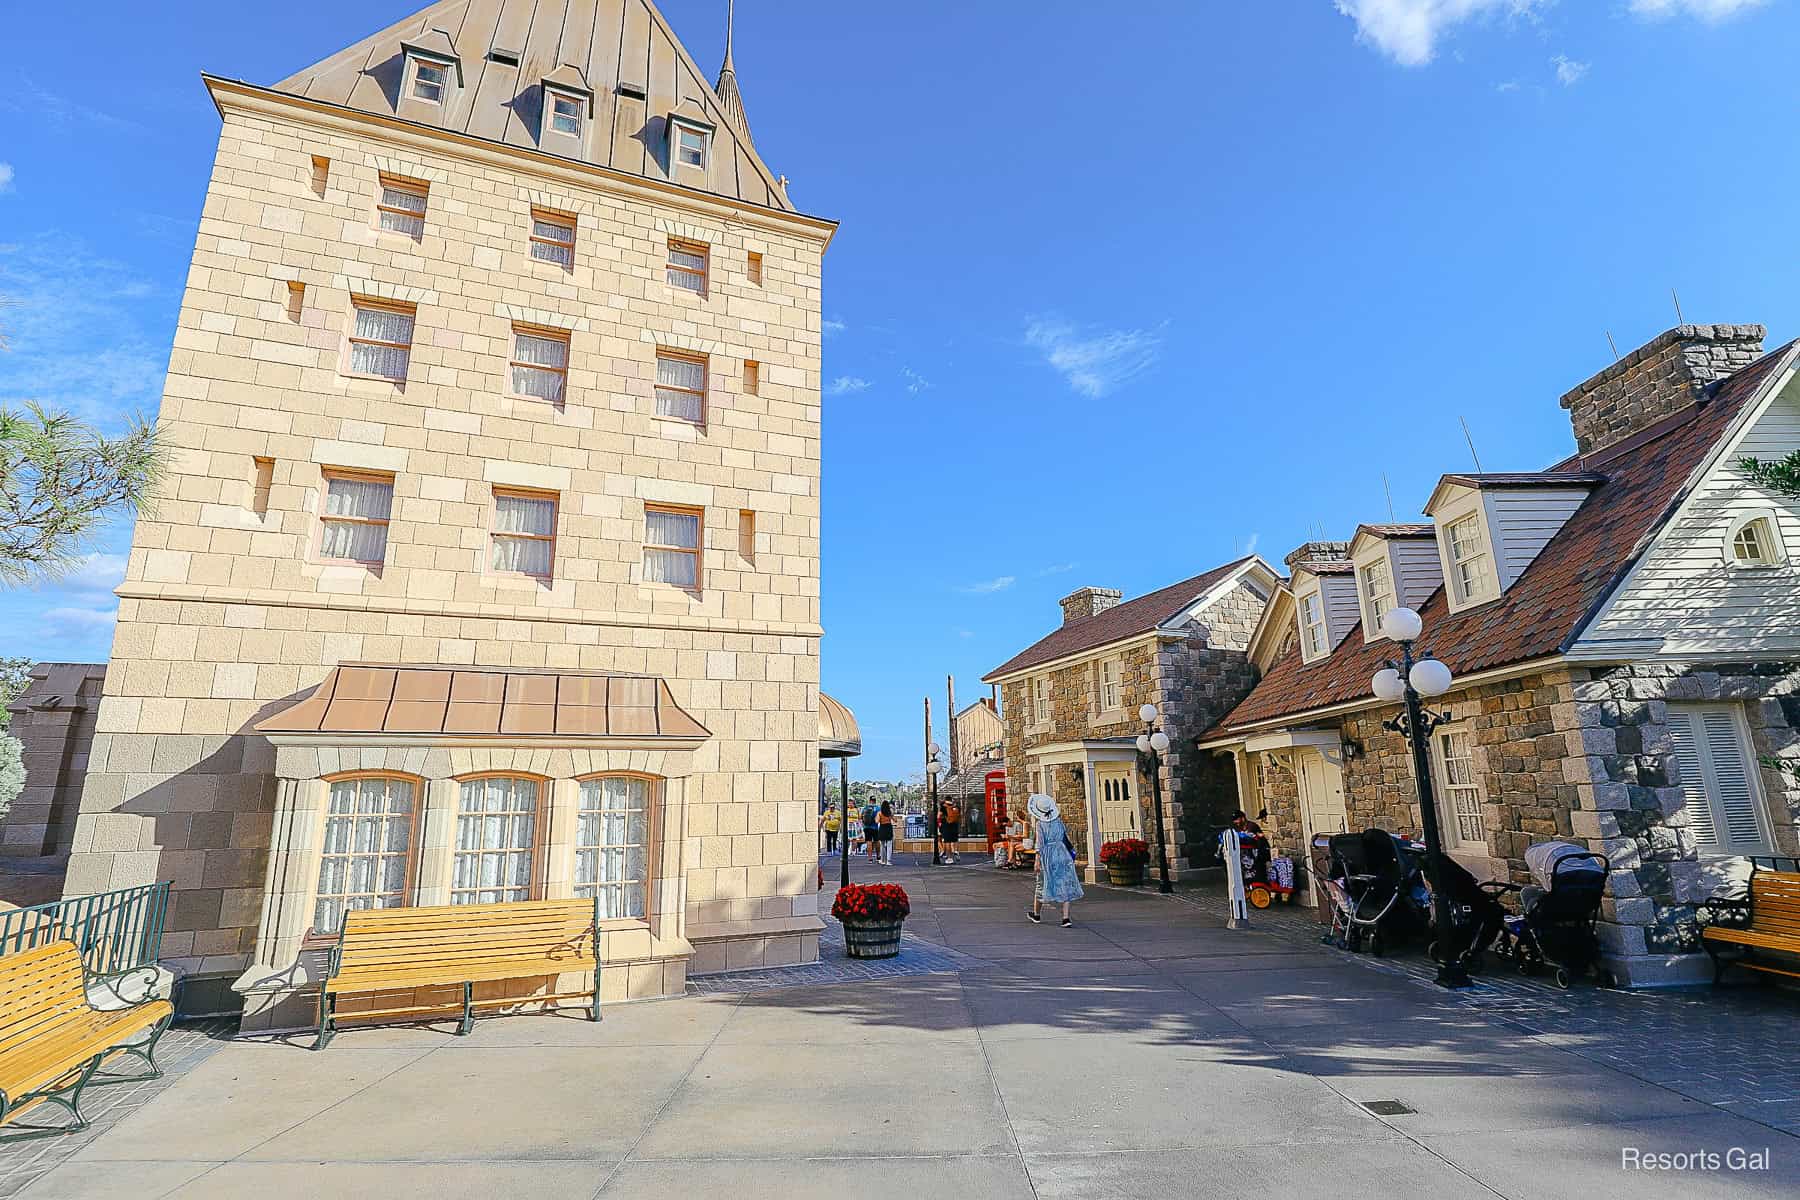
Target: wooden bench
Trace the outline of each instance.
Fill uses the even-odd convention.
[[[1728,967],[1736,965],[1768,973],[1800,978],[1800,966],[1757,961],[1755,954],[1765,950],[1800,955],[1800,874],[1754,868],[1750,882],[1749,896],[1745,899],[1708,901],[1699,906],[1699,912],[1712,917],[1702,933],[1703,945],[1715,965],[1715,985]],[[1737,953],[1720,953],[1734,945]]]
[[[24,1127],[23,1138],[85,1129],[89,1123],[78,1108],[81,1094],[105,1059],[121,1050],[146,1062],[149,1073],[124,1077],[106,1076],[104,1082],[141,1082],[162,1075],[154,1059],[155,1045],[174,1018],[169,1000],[151,999],[114,1011],[95,1010],[88,998],[89,977],[75,942],[61,939],[29,950],[0,956],[0,1125],[45,1101],[61,1105],[71,1113],[74,1125]],[[154,966],[138,969],[155,977]]]
[[[347,993],[379,993],[461,985],[462,1019],[456,1034],[465,1036],[472,1029],[474,1008],[580,996],[591,998],[591,1020],[601,1020],[598,901],[577,899],[474,905],[356,910],[346,913],[321,996],[316,1050],[324,1048],[336,1030],[338,998]],[[473,993],[475,983],[521,979],[592,970],[592,991],[477,1000]],[[347,1017],[405,1017],[424,1021],[444,1006],[413,1003],[402,1007],[357,1011]]]

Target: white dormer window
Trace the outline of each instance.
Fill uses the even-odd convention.
[[[1725,540],[1727,565],[1739,568],[1762,568],[1779,566],[1786,561],[1785,547],[1774,514],[1768,510],[1739,517],[1730,526]]]
[[[577,96],[552,90],[549,94],[550,110],[550,127],[553,132],[579,138],[582,134],[584,101]]]
[[[1396,606],[1396,593],[1388,560],[1384,556],[1362,567],[1358,573],[1359,592],[1362,600],[1364,627],[1368,638],[1385,636],[1382,626],[1382,617]]]
[[[414,55],[410,58],[411,76],[407,94],[413,99],[433,104],[443,104],[450,82],[450,64]]]
[[[703,130],[678,123],[675,127],[676,135],[676,160],[682,165],[704,169],[707,164],[708,144],[708,134]]]
[[[1299,597],[1298,610],[1301,631],[1303,658],[1309,661],[1324,656],[1328,649],[1327,635],[1321,594],[1316,591]]]
[[[1451,568],[1451,579],[1459,605],[1470,605],[1490,598],[1497,594],[1496,576],[1481,525],[1481,517],[1477,512],[1446,525],[1444,531]]]

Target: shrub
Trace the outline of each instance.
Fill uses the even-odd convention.
[[[1099,860],[1104,865],[1115,865],[1123,867],[1143,866],[1148,863],[1150,855],[1148,844],[1140,838],[1125,838],[1104,843],[1100,849]]]
[[[897,884],[851,885],[838,889],[830,914],[840,921],[859,921],[888,922],[902,920],[910,913],[910,904],[906,891]]]

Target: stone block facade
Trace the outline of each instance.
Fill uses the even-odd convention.
[[[28,687],[8,706],[10,734],[20,740],[26,777],[23,790],[0,820],[0,857],[30,858],[60,856],[69,853],[98,720],[105,666],[93,664],[39,663],[32,667]]]
[[[1707,384],[1723,379],[1760,358],[1765,330],[1762,325],[1685,325],[1669,330],[1625,356],[1563,396],[1559,404],[1569,412],[1580,454],[1587,454],[1611,445],[1696,402]]]
[[[248,727],[346,662],[409,663],[658,675],[713,736],[692,757],[674,879],[682,925],[709,966],[766,960],[769,936],[818,927],[813,876],[818,664],[820,266],[830,225],[489,146],[291,104],[271,94],[219,90],[224,124],[178,323],[159,427],[178,455],[161,503],[137,522],[67,881],[72,896],[172,878],[175,888],[163,952],[179,971],[231,976],[253,963],[277,802],[274,749]],[[372,472],[393,482],[385,559],[375,567],[320,561],[317,539],[325,470]],[[523,488],[556,501],[553,576],[532,579],[489,570],[495,488]],[[343,368],[353,297],[413,306],[415,324],[405,382],[352,377]],[[674,505],[701,514],[700,585],[689,590],[645,578],[646,505]],[[569,340],[566,398],[559,405],[512,395],[509,366],[516,327],[563,330]],[[706,362],[703,421],[659,418],[653,394],[659,348]],[[384,173],[430,185],[422,238],[379,230],[374,208]],[[576,218],[573,268],[531,256],[533,207]],[[670,238],[707,247],[708,281],[701,295],[664,281]],[[817,952],[784,939],[776,957]]]

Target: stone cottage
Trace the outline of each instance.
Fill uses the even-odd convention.
[[[1202,870],[1217,858],[1210,834],[1225,822],[1236,803],[1236,780],[1212,755],[1195,753],[1192,741],[1248,693],[1256,678],[1246,650],[1269,598],[1281,586],[1281,578],[1261,557],[1249,556],[1127,602],[1118,590],[1084,587],[1061,600],[1063,624],[983,677],[1000,688],[1009,798],[1040,792],[1055,796],[1089,877],[1098,871],[1098,849],[1105,841],[1136,836],[1156,845],[1147,761],[1140,763],[1134,739],[1145,730],[1138,709],[1154,703],[1172,744],[1161,765],[1164,824],[1172,874]]]
[[[1381,630],[1381,615],[1399,603],[1418,609],[1425,627],[1420,643],[1454,670],[1455,688],[1434,705],[1453,718],[1431,737],[1433,783],[1448,852],[1481,877],[1524,880],[1523,850],[1541,838],[1573,838],[1610,857],[1613,868],[1602,928],[1609,965],[1628,982],[1650,985],[1709,977],[1696,937],[1692,907],[1747,871],[1749,860],[1800,853],[1800,786],[1764,758],[1800,756],[1800,501],[1752,486],[1738,466],[1743,458],[1778,459],[1800,448],[1800,387],[1794,386],[1795,345],[1764,356],[1760,325],[1673,328],[1565,395],[1578,452],[1542,472],[1445,474],[1425,505],[1425,524],[1360,526],[1348,548],[1350,568],[1296,568],[1292,605],[1269,610],[1284,629],[1258,631],[1257,647],[1284,644],[1251,694],[1200,740],[1201,750],[1233,756],[1242,785],[1267,809],[1280,848],[1298,855],[1315,834],[1375,826],[1416,833],[1420,824],[1410,757],[1401,738],[1381,726],[1396,711],[1370,696],[1370,678],[1397,649]]]
[[[207,76],[223,124],[171,357],[159,428],[179,453],[162,503],[137,521],[66,885],[72,895],[172,879],[164,959],[188,977],[189,1008],[222,1008],[242,996],[250,1029],[310,1022],[316,947],[350,907],[597,896],[605,908],[606,992],[615,998],[679,994],[688,971],[788,963],[816,957],[813,801],[818,723],[821,260],[836,225],[798,210],[752,140],[729,47],[711,83],[650,0],[444,0],[271,87]]]

